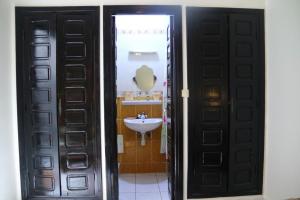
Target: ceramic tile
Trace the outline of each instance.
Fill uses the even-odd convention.
[[[122,163],[123,156],[122,153],[118,153],[118,162]]]
[[[119,190],[120,194],[122,192],[134,192],[136,191],[135,186],[135,177],[119,177]]]
[[[151,163],[152,170],[156,172],[166,172],[167,170],[167,163],[165,162],[154,162],[156,163]]]
[[[116,123],[117,121],[117,133],[120,134],[122,133],[121,124],[122,124],[122,120],[121,119],[117,119]]]
[[[152,193],[146,192],[139,192],[141,193],[136,193],[136,200],[161,200],[161,196],[159,192],[158,193],[154,193],[150,192]]]
[[[132,117],[136,117],[135,106],[122,105],[121,108],[121,118]]]
[[[168,192],[168,180],[166,176],[157,176],[158,183],[160,192]]]
[[[158,127],[157,129],[153,130],[151,136],[153,140],[160,140],[161,138],[161,132],[162,126]]]
[[[127,128],[123,121],[124,117],[135,117],[137,112],[145,112],[150,117],[154,115],[157,117],[161,116],[161,105],[151,105],[129,106],[125,106],[121,104],[122,98],[118,97],[117,104],[119,112],[117,120],[117,132],[123,135],[124,141],[124,152],[118,156],[118,161],[121,163],[120,172],[133,172],[137,173],[154,172],[161,172],[165,171],[165,162],[164,155],[159,153],[160,149],[161,126],[155,130],[149,135],[146,136],[146,146],[140,146],[141,136],[134,131]],[[135,163],[135,167],[131,165]],[[153,143],[154,139],[156,141]],[[130,165],[132,168],[130,169]]]
[[[136,167],[136,173],[146,173],[153,172],[152,165],[151,163],[138,163]]]
[[[120,125],[121,129],[122,132],[121,132],[124,136],[124,140],[127,141],[135,141],[137,139],[137,135],[135,131],[132,130],[127,127],[126,126],[123,120],[122,121]]]
[[[137,156],[136,147],[132,146],[134,147],[131,146],[127,147],[129,146],[125,146],[124,149],[124,153],[122,155],[122,163],[136,163],[137,161]]]
[[[160,140],[152,140],[152,152],[151,150],[152,155],[151,158],[152,158],[151,162],[164,162],[165,160],[165,154],[161,154],[160,151],[161,144]]]
[[[168,192],[161,192],[161,200],[170,200],[170,198]]]
[[[149,137],[146,136],[146,145],[142,146],[139,144],[137,144],[137,162],[138,164],[151,163],[151,153],[152,145],[150,140],[149,142]]]
[[[119,172],[122,173],[136,173],[137,169],[136,171],[136,163],[121,163],[120,165]]]
[[[119,196],[119,200],[134,200],[137,198],[135,196],[137,195],[134,193],[130,193],[132,192],[128,193],[120,192]]]
[[[157,173],[136,173],[136,177],[140,178],[140,179],[144,178],[145,179],[149,178],[152,179],[157,177]]]
[[[155,174],[137,174],[136,177],[136,192],[159,192],[159,188]]]
[[[162,116],[162,105],[152,105],[152,117],[157,118],[161,118]]]
[[[117,105],[117,118],[121,118],[121,101],[118,97],[116,101]]]

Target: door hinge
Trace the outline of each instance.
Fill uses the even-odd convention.
[[[189,90],[187,89],[182,89],[181,94],[182,97],[184,98],[188,98],[189,96]]]

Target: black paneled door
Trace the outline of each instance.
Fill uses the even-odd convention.
[[[191,191],[205,191],[214,194],[223,194],[227,189],[227,177],[228,143],[228,61],[227,51],[228,47],[226,20],[226,15],[222,14],[215,15],[199,13],[193,13],[189,12],[188,28],[193,30],[188,32],[189,44],[189,48],[194,50],[188,52],[189,69],[189,83],[190,95],[189,114],[189,128],[190,135],[189,152],[193,152],[189,156],[190,161],[189,166],[191,166],[189,173],[194,178],[188,180],[193,182],[187,188]],[[194,184],[193,180],[198,180],[198,184]]]
[[[65,8],[17,8],[17,62],[18,84],[18,100],[20,147],[21,155],[22,193],[23,199],[71,198],[88,199],[101,199],[101,182],[99,116],[99,91],[98,78],[99,74],[98,67],[98,23],[99,17],[98,8],[89,7],[75,8]]]
[[[264,77],[263,12],[259,10],[231,9],[187,8],[188,57],[188,82],[190,90],[189,107],[189,123],[188,194],[190,198],[257,194],[261,193],[262,183],[262,173],[264,121]]]

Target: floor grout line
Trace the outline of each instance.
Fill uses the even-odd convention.
[[[156,187],[158,188],[158,192],[159,192],[160,199],[154,199],[157,200],[164,200],[163,192],[164,193],[166,192],[162,191],[159,184],[160,184],[160,180],[164,181],[165,180],[161,178],[164,177],[164,179],[167,175],[163,173],[141,173],[142,176],[145,175],[149,177],[154,178]],[[133,193],[134,199],[131,200],[137,200],[138,196],[137,197],[137,193],[143,193],[156,194],[158,193],[153,191],[147,192],[137,192],[137,174],[135,174],[131,176],[126,176],[126,175],[123,177],[132,177],[134,182],[134,192],[127,192],[129,193]],[[128,193],[126,192],[120,192],[123,193]]]

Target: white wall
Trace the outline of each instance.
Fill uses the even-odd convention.
[[[169,23],[169,16],[159,16],[151,15],[137,16],[120,15],[116,16],[117,38],[116,47],[117,45],[117,90],[119,95],[122,95],[124,91],[140,91],[132,79],[136,74],[136,70],[143,65],[146,65],[152,69],[154,74],[157,78],[154,87],[150,91],[163,91],[163,82],[166,81],[167,55],[167,27]],[[144,52],[154,52],[157,54],[145,55],[140,55],[136,56],[128,53],[131,51]],[[159,22],[157,23],[150,23],[153,21]]]
[[[265,169],[265,188],[264,193],[266,198],[272,200],[279,200],[295,197],[300,198],[300,92],[299,88],[300,84],[300,0],[267,0],[266,9],[266,27],[267,71],[267,101],[266,106],[267,110],[267,114],[266,118],[267,126]]]
[[[0,1],[0,90],[1,94],[0,101],[0,172],[0,199],[7,200],[16,200],[20,195],[19,183],[18,152],[18,148],[16,114],[15,79],[16,80],[14,75],[15,69],[14,63],[11,52],[13,48],[12,40],[14,36],[11,29],[14,24],[12,24],[12,14],[11,10],[12,8],[8,1]]]
[[[0,180],[0,199],[11,200],[16,200],[20,199],[19,173],[18,162],[19,156],[17,146],[17,125],[16,110],[15,81],[15,49],[14,45],[15,41],[14,22],[14,6],[88,6],[95,5],[100,6],[104,5],[118,4],[122,5],[127,4],[153,4],[157,5],[161,4],[172,5],[183,5],[183,14],[185,6],[220,7],[256,8],[265,8],[265,0],[176,0],[90,0],[4,0],[0,0],[0,31],[1,35],[0,40],[0,90],[1,94],[0,109],[0,155],[1,159]],[[187,79],[185,29],[183,29],[183,50],[184,60],[183,71],[184,87],[187,88]],[[185,135],[184,145],[185,151],[187,148],[187,100],[185,97],[184,102],[184,137]],[[260,195],[253,197],[221,198],[224,199],[253,200],[261,199]],[[101,106],[103,111],[103,74],[101,74]],[[290,79],[284,75],[285,80],[278,79],[278,83],[287,80],[294,81],[297,79]],[[104,139],[104,123],[102,119],[101,133]],[[101,62],[103,62],[103,48],[101,45],[100,54]],[[272,188],[275,180],[271,179],[267,186]],[[269,144],[266,149],[274,148],[271,140]],[[186,150],[184,162],[186,169],[187,161]],[[183,15],[183,27],[185,27],[185,15]],[[272,12],[280,9],[280,6],[274,8]],[[100,64],[101,71],[103,71],[103,63]],[[268,195],[274,191],[266,190]],[[101,40],[103,37],[102,32],[103,28],[101,26]],[[278,98],[274,90],[273,97]],[[184,175],[185,181],[184,185],[186,186],[186,175]],[[278,0],[284,2],[290,2],[287,0]],[[103,165],[106,163],[103,155]],[[103,112],[101,114],[103,120],[104,118]],[[269,126],[270,130],[275,130]],[[104,184],[104,193],[106,189]],[[284,147],[290,150],[291,148]],[[283,171],[286,170],[279,168]],[[101,146],[104,148],[104,144]],[[273,42],[276,43],[275,39]]]

